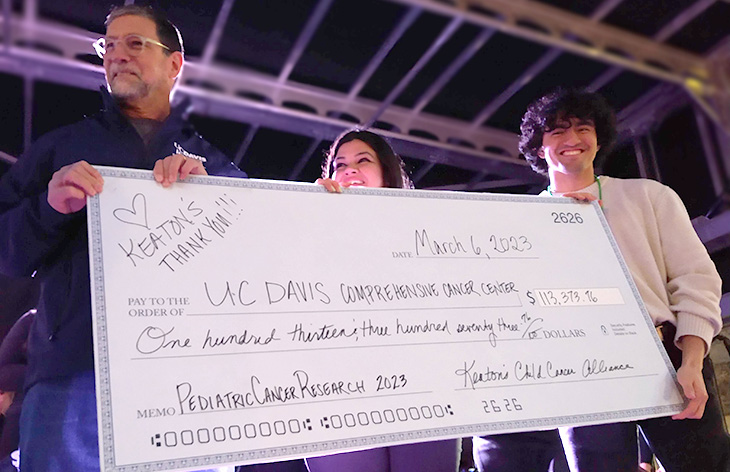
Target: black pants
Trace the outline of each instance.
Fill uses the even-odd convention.
[[[649,445],[667,472],[682,472],[687,471],[706,472],[730,472],[730,439],[724,429],[722,412],[714,381],[714,370],[709,357],[704,359],[703,376],[709,396],[703,417],[698,420],[685,420],[675,421],[667,417],[642,420],[638,422],[642,429]],[[671,341],[674,337],[672,327],[665,331],[665,347],[676,369],[681,365],[681,353]]]

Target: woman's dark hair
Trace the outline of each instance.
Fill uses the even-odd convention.
[[[596,156],[597,163],[609,153],[616,139],[616,131],[615,116],[612,109],[601,95],[595,93],[574,89],[564,89],[560,88],[542,97],[531,104],[522,118],[519,149],[536,172],[547,174],[548,170],[547,162],[539,154],[543,141],[543,136],[545,132],[555,128],[557,121],[566,119],[575,118],[582,120],[591,120],[595,128],[599,149]]]
[[[176,51],[181,52],[184,56],[184,50],[182,38],[180,33],[176,26],[161,12],[149,6],[145,6],[133,4],[119,6],[113,6],[105,21],[106,28],[114,20],[122,16],[133,15],[143,17],[151,20],[155,23],[157,34],[161,43],[170,48],[170,51],[164,50],[164,54],[168,55],[172,52]]]
[[[369,131],[356,129],[347,131],[340,135],[332,144],[322,164],[322,178],[331,178],[334,173],[333,164],[338,151],[341,146],[349,142],[356,140],[360,140],[372,148],[375,152],[382,168],[384,187],[391,188],[413,188],[413,185],[404,168],[404,164],[400,157],[395,153],[389,143],[382,137]]]

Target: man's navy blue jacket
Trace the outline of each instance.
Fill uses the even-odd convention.
[[[106,90],[102,90],[104,109],[97,115],[46,134],[0,179],[0,272],[10,275],[27,276],[37,271],[42,287],[36,318],[31,330],[28,347],[29,363],[26,379],[26,388],[41,380],[62,378],[93,369],[93,359],[86,209],[69,215],[58,214],[47,202],[48,184],[54,173],[62,167],[81,160],[98,165],[152,170],[156,161],[176,153],[176,143],[186,151],[206,158],[205,166],[209,175],[247,177],[229,159],[202,138],[184,118],[185,104],[176,107],[146,147],[137,131],[121,112]]]

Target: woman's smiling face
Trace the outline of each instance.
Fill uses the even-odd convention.
[[[333,168],[333,173],[332,178],[339,183],[348,186],[384,187],[383,171],[380,162],[376,153],[371,147],[361,140],[356,139],[343,144],[338,150],[332,164]]]

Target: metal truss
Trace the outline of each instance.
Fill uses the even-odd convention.
[[[664,27],[651,39],[595,21],[607,15],[622,0],[605,0],[589,19],[542,3],[526,0],[390,0],[395,2],[417,7],[447,16],[459,16],[467,21],[548,46],[613,65],[612,69],[595,81],[589,88],[598,89],[615,77],[623,70],[628,70],[666,82],[681,85],[726,134],[730,134],[730,88],[728,84],[728,57],[715,61],[663,44],[664,41],[718,0],[699,0],[690,6]],[[541,60],[549,64],[556,52],[551,50]],[[538,72],[547,66],[538,61],[534,66]],[[485,117],[490,116],[486,108]],[[526,77],[535,77],[526,73]]]
[[[2,161],[6,163],[11,165],[15,163],[17,160],[17,158],[8,154],[4,152],[0,151],[0,161]]]
[[[632,33],[538,2],[527,0],[391,0],[399,3],[415,6],[447,16],[461,17],[470,22],[491,28],[541,44],[551,46],[655,78],[662,81],[684,84],[686,80],[694,80],[705,86],[704,90],[713,89],[709,79],[709,68],[704,58],[660,43]],[[599,14],[606,15],[602,9]]]
[[[176,90],[176,94],[187,96],[192,100],[196,114],[245,123],[254,123],[259,126],[315,137],[322,140],[333,140],[339,133],[351,127],[351,123],[324,116],[307,113],[266,103],[261,103],[222,93],[209,91],[181,84]],[[507,156],[483,153],[476,150],[382,130],[381,134],[388,136],[398,152],[404,155],[417,157],[430,162],[445,164],[476,171],[490,169],[494,174],[509,177],[521,176],[528,184],[538,180],[524,162]],[[10,52],[0,55],[0,71],[25,77],[70,86],[95,90],[104,84],[104,76],[101,67],[18,48],[11,48]],[[504,143],[510,138],[516,144],[516,137],[505,133],[498,136]]]
[[[376,119],[391,126],[393,131],[385,132],[404,155],[472,170],[490,169],[494,175],[512,179],[519,174],[527,184],[541,181],[517,155],[517,135],[501,130],[482,128],[464,132],[464,123],[458,120],[421,113],[414,115],[410,110],[393,105],[381,110],[381,103],[323,89],[299,84],[262,74],[224,66],[207,64],[211,48],[206,48],[203,62],[187,61],[176,93],[193,98],[196,112],[205,116],[228,119],[295,133],[323,140],[331,140],[353,123],[336,118],[344,114],[363,122]],[[42,39],[41,49],[53,48],[57,55],[23,46],[6,46],[0,55],[0,70],[32,80],[39,80],[95,90],[104,83],[103,68],[84,61],[84,57],[92,53],[90,44],[96,38],[87,31],[39,20],[30,22],[20,17],[9,22],[14,44],[36,45]],[[409,135],[413,132],[436,136],[436,141]],[[303,112],[292,108],[292,104],[303,105],[313,113]],[[264,102],[243,98],[251,95],[265,98]],[[450,142],[470,143],[464,147]]]
[[[384,125],[398,152],[430,162],[413,179],[421,178],[436,164],[447,164],[478,172],[472,181],[456,187],[468,190],[501,188],[520,184],[539,185],[543,182],[517,154],[517,135],[482,125],[522,87],[566,51],[615,66],[594,81],[589,88],[598,89],[624,70],[630,70],[665,82],[619,114],[621,135],[625,140],[646,132],[659,117],[687,102],[687,90],[717,126],[730,123],[728,53],[723,51],[706,59],[661,43],[716,1],[698,0],[662,29],[652,40],[598,22],[620,4],[622,0],[606,0],[587,18],[529,0],[389,0],[409,6],[406,13],[346,94],[294,82],[289,77],[333,1],[319,0],[277,77],[213,63],[219,42],[235,0],[224,0],[200,61],[187,61],[177,94],[190,96],[199,114],[251,124],[233,161],[240,163],[258,129],[266,127],[312,137],[311,145],[289,176],[294,180],[322,140],[330,140],[355,123]],[[10,17],[10,1],[4,0],[4,14],[0,28],[4,33],[4,48],[0,50],[0,70],[26,78],[26,108],[32,104],[32,81],[41,80],[92,89],[103,84],[103,69],[85,61],[83,57],[92,53],[90,43],[96,38],[86,31],[37,19],[35,0],[24,2],[24,17]],[[423,113],[425,107],[496,31],[518,36],[552,48],[469,122]],[[358,94],[402,35],[425,10],[452,18],[409,73],[391,91],[383,102],[361,98]],[[426,63],[465,21],[484,28],[417,100],[412,110],[394,105],[395,100]],[[26,113],[25,131],[30,131],[32,113]]]

